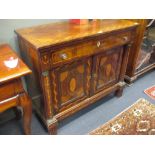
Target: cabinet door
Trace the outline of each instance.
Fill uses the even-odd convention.
[[[119,47],[117,48],[116,48],[106,51],[101,54],[95,56],[93,60],[93,65],[94,63],[93,70],[93,74],[92,72],[93,80],[92,79],[93,86],[93,92],[91,93],[96,93],[105,88],[110,86],[110,85],[114,84],[118,82],[120,70],[122,59],[123,47]]]
[[[87,58],[85,59],[84,59],[59,67],[55,69],[51,72],[52,91],[53,101],[54,107],[56,111],[57,112],[61,111],[74,105],[79,103],[82,100],[88,97],[89,95],[90,88],[91,62],[91,58]]]

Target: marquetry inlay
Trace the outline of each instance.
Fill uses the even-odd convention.
[[[123,88],[121,84],[124,77],[127,61],[127,46],[133,39],[132,35],[136,30],[137,24],[127,20],[97,20],[95,21],[89,22],[85,25],[72,24],[68,21],[51,24],[18,30],[16,32],[20,41],[22,40],[23,44],[29,48],[22,47],[22,51],[32,64],[33,72],[33,77],[35,77],[35,82],[33,82],[31,77],[28,78],[28,90],[33,91],[42,95],[42,102],[36,104],[39,104],[37,112],[42,114],[43,121],[51,134],[56,130],[57,122],[87,106],[95,102],[110,93],[116,91],[117,96],[121,96]],[[34,49],[30,51],[30,47]],[[117,127],[115,125],[114,131]]]
[[[76,80],[77,79],[73,78],[70,80],[69,87],[71,92],[74,92],[76,88]]]

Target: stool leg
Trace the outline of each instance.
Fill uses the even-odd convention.
[[[23,121],[24,131],[26,135],[31,134],[31,124],[32,110],[32,103],[30,98],[26,92],[20,95],[20,105],[22,106],[23,110]]]

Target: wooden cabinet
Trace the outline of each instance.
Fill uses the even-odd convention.
[[[16,31],[18,37],[21,53],[33,71],[33,75],[27,78],[28,90],[32,96],[34,106],[37,113],[39,115],[51,134],[56,134],[58,122],[85,107],[86,107],[112,92],[116,92],[116,96],[121,96],[124,85],[124,77],[131,45],[134,39],[134,35],[138,24],[134,22],[123,20],[101,20],[92,22],[85,25],[78,25],[67,22],[43,25],[26,29],[21,29]]]
[[[135,80],[140,76],[154,68],[155,68],[155,22],[152,21],[154,20],[142,19],[135,19],[131,21],[134,21],[138,23],[139,23],[135,36],[135,40],[133,46],[132,44],[131,51],[129,57],[126,74],[125,78],[128,83],[132,83]]]

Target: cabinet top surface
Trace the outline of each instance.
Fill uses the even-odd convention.
[[[73,24],[68,21],[56,23],[52,23],[44,25],[37,26],[28,28],[20,29],[15,31],[17,34],[25,40],[27,41],[37,49],[50,46],[51,45],[53,45],[61,43],[66,42],[77,39],[81,39],[93,36],[97,36],[97,35],[111,32],[123,29],[126,29],[132,27],[134,27],[139,24],[137,23],[132,21],[126,20],[109,20],[105,19],[107,20],[102,20],[91,22],[87,23],[89,24],[81,25]]]
[[[0,83],[2,83],[13,79],[18,78],[26,74],[32,73],[31,72],[31,71],[22,61],[17,55],[10,47],[9,45],[5,44],[1,45],[0,46]]]

